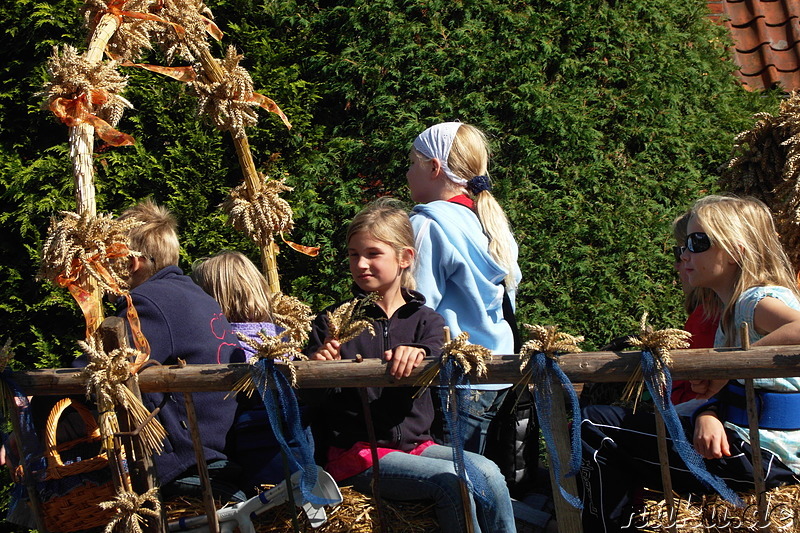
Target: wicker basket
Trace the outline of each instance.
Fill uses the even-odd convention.
[[[53,408],[47,420],[45,431],[45,446],[44,453],[47,463],[45,475],[45,483],[106,469],[108,481],[99,485],[95,482],[85,480],[64,495],[54,497],[42,503],[45,525],[48,531],[67,533],[106,525],[113,516],[113,510],[104,510],[99,507],[99,503],[113,499],[115,494],[108,458],[104,452],[93,457],[68,464],[63,463],[60,453],[86,442],[98,442],[101,438],[98,426],[94,417],[86,406],[69,398],[65,398],[58,402]],[[60,417],[69,406],[75,409],[83,421],[86,432],[86,436],[61,444],[57,443],[56,434]]]

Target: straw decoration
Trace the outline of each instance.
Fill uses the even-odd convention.
[[[109,40],[106,46],[107,53],[113,57],[119,57],[134,60],[140,57],[143,51],[151,48],[151,34],[155,29],[157,23],[151,19],[149,9],[157,3],[153,0],[85,0],[83,8],[83,15],[89,35],[94,34],[97,26],[103,15],[107,13],[113,13],[121,19],[119,28]],[[121,11],[119,7],[124,7],[126,11]],[[149,18],[141,18],[149,14]]]
[[[126,107],[131,108],[131,103],[118,94],[124,90],[128,80],[116,71],[116,61],[91,63],[73,47],[66,45],[60,50],[56,47],[47,63],[47,68],[50,80],[39,94],[46,97],[45,105],[58,119],[68,126],[72,127],[85,123],[91,125],[102,140],[113,146],[122,146],[131,145],[135,142],[131,136],[115,130],[113,126],[119,121]]]
[[[284,180],[267,179],[264,174],[258,173],[261,184],[260,190],[251,197],[245,182],[231,189],[229,197],[223,204],[223,209],[229,216],[228,222],[237,230],[243,232],[257,243],[262,245],[270,241],[273,233],[292,230],[294,226],[291,207],[279,194],[286,191],[292,191],[291,187],[285,185]]]
[[[292,387],[297,388],[297,368],[292,364],[292,359],[306,360],[307,358],[302,352],[303,344],[285,337],[285,331],[273,337],[260,332],[258,334],[259,340],[252,339],[248,335],[241,333],[236,333],[240,340],[257,352],[249,360],[250,366],[263,359],[269,359],[286,363],[290,373],[290,383]],[[234,392],[244,392],[249,398],[257,389],[250,373],[249,373],[234,384],[233,388]]]
[[[442,355],[440,360],[430,365],[425,371],[421,373],[415,385],[420,387],[414,395],[414,398],[419,397],[432,383],[439,374],[443,365],[447,364],[451,360],[461,367],[465,376],[472,374],[476,377],[486,377],[488,369],[487,361],[491,360],[492,356],[491,350],[480,345],[468,343],[469,333],[465,331],[459,334],[455,339],[445,343],[442,349]]]
[[[88,399],[94,393],[101,413],[112,411],[115,405],[121,406],[130,413],[136,425],[140,426],[151,414],[140,401],[124,383],[131,377],[135,375],[135,371],[148,357],[141,352],[130,348],[118,348],[107,354],[98,345],[98,341],[87,342],[78,341],[79,346],[87,355],[89,362],[82,372],[82,377],[86,378],[86,395]],[[141,442],[148,453],[156,452],[160,453],[163,441],[166,437],[165,429],[157,419],[153,418],[140,431]],[[119,431],[117,419],[110,420],[112,434]],[[135,363],[130,362],[131,357],[135,358]]]
[[[171,64],[175,57],[180,57],[191,62],[199,61],[202,54],[209,49],[209,44],[206,38],[206,33],[210,30],[216,34],[220,31],[211,21],[213,15],[201,0],[160,0],[156,3],[159,8],[155,10],[155,14],[173,25],[159,25],[154,28],[150,39],[158,43],[165,55],[167,64]],[[176,32],[176,27],[181,28]]]
[[[311,329],[311,322],[314,316],[310,307],[295,297],[287,295],[281,292],[277,292],[269,295],[273,323],[279,327],[284,328],[282,335],[303,345],[307,342],[309,333]]]
[[[127,86],[127,78],[116,71],[117,61],[100,62],[95,64],[89,62],[73,46],[65,45],[61,49],[54,47],[53,52],[46,65],[50,80],[46,84],[41,94],[46,95],[48,107],[57,98],[73,99],[83,94],[87,95],[90,107],[94,113],[113,125],[119,121],[125,108],[133,108],[130,103],[119,95]]]
[[[112,533],[116,531],[128,533],[144,533],[141,526],[144,520],[143,515],[155,518],[159,517],[161,512],[161,505],[158,495],[158,488],[153,488],[140,495],[134,492],[123,492],[117,495],[113,500],[102,502],[98,504],[103,510],[114,509],[114,516],[104,529],[104,533]]]
[[[789,98],[782,102],[777,117],[767,113],[757,113],[753,118],[757,121],[753,128],[736,136],[734,140],[734,155],[723,174],[720,184],[727,191],[742,196],[753,196],[763,201],[775,215],[777,230],[784,248],[796,270],[800,267],[800,92],[794,91]]]
[[[532,376],[530,365],[532,357],[537,353],[543,353],[550,359],[557,361],[559,354],[566,353],[579,353],[583,351],[577,345],[585,340],[583,336],[575,336],[559,331],[557,326],[546,326],[523,324],[528,331],[529,339],[521,348],[519,356],[520,362],[520,371],[524,376],[517,385],[529,384]]]
[[[364,307],[379,300],[380,296],[376,293],[371,293],[366,296],[361,298],[356,298],[341,305],[333,311],[327,311],[327,318],[330,337],[337,340],[343,344],[357,337],[364,331],[369,331],[373,337],[375,333],[374,327],[369,319],[364,318]]]
[[[129,275],[129,262],[122,259],[139,254],[128,249],[128,233],[131,228],[141,225],[141,222],[133,219],[120,220],[104,215],[88,217],[64,211],[62,220],[51,219],[48,235],[43,247],[43,257],[39,277],[53,281],[63,286],[72,281],[82,284],[89,276],[98,283],[101,289],[116,294],[123,294],[127,288],[127,279]]]
[[[658,391],[661,397],[668,396],[666,371],[672,363],[670,350],[689,348],[691,333],[678,329],[667,329],[655,331],[647,323],[648,312],[644,312],[640,321],[640,335],[628,338],[630,345],[644,351],[648,351],[653,355]],[[624,400],[633,402],[633,409],[635,410],[642,393],[644,385],[641,366],[639,365],[627,383],[623,393]]]
[[[222,82],[215,82],[202,66],[196,67],[198,70],[197,79],[189,84],[198,98],[198,113],[209,115],[214,125],[219,129],[225,131],[230,131],[234,138],[243,138],[245,134],[245,128],[255,125],[259,119],[255,108],[260,107],[259,103],[254,97],[254,91],[253,82],[247,70],[238,64],[244,56],[236,53],[234,46],[229,46],[223,59],[214,59],[222,69],[224,78]]]

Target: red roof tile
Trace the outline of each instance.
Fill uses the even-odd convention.
[[[740,69],[737,73],[743,84],[750,89],[759,89],[779,85],[785,90],[800,89],[800,0],[708,0],[707,4],[711,12],[710,18],[728,26],[734,41],[733,54]]]

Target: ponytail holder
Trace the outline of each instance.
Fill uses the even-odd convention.
[[[492,187],[489,177],[484,175],[482,175],[473,177],[467,184],[468,191],[475,195],[479,194],[480,192],[487,191],[491,191]]]

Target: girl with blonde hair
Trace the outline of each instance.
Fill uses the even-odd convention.
[[[261,342],[259,332],[273,337],[280,332],[277,326],[273,323],[268,282],[253,262],[238,251],[223,251],[211,257],[197,261],[193,266],[192,279],[219,303],[234,332]],[[257,394],[250,397],[240,393],[237,397],[238,405],[233,425],[228,435],[226,450],[244,468],[239,483],[240,489],[252,495],[261,484],[276,484],[284,479],[284,470],[280,444],[271,425],[262,399]],[[298,434],[287,435],[287,440],[295,459],[301,462],[308,459],[313,452],[313,443],[310,429],[307,424],[296,430]],[[248,356],[252,356],[256,351],[240,339],[240,345]],[[296,398],[290,398],[291,406],[292,410],[297,408]]]
[[[489,148],[485,135],[476,127],[458,122],[445,122],[428,128],[416,137],[409,155],[410,161],[407,177],[412,199],[418,203],[410,214],[418,256],[416,276],[418,290],[427,298],[428,304],[443,316],[454,337],[464,331],[470,333],[469,341],[487,348],[497,355],[515,354],[519,346],[514,315],[516,290],[522,277],[517,263],[518,249],[505,214],[491,193],[491,180],[488,174]],[[473,385],[470,405],[461,407],[464,448],[477,453],[485,453],[488,429],[508,390],[508,385]]]
[[[712,195],[698,200],[691,209],[680,256],[688,283],[694,288],[713,291],[714,298],[706,301],[711,313],[721,317],[714,341],[714,347],[741,346],[741,324],[748,324],[750,343],[755,346],[800,344],[800,299],[791,265],[779,242],[771,214],[763,203],[755,199]],[[654,416],[610,406],[594,406],[583,410],[582,434],[584,457],[584,528],[588,531],[600,530],[601,522],[607,531],[614,531],[631,521],[630,496],[637,486],[660,487],[660,472]],[[696,454],[686,454],[686,463],[674,453],[675,443],[670,439],[670,468],[674,490],[680,493],[705,493],[711,490],[687,471],[687,463],[693,461],[703,464],[707,471],[735,491],[753,490],[753,456],[748,427],[744,387],[740,381],[716,380],[693,380],[691,389],[707,402],[696,409],[691,417],[682,418],[683,429]],[[759,437],[766,488],[800,482],[800,377],[754,379],[759,408]]]
[[[421,392],[410,382],[405,386],[363,388],[364,401],[356,388],[339,388],[322,391],[314,403],[319,406],[315,434],[325,459],[325,468],[337,482],[367,493],[373,490],[373,468],[378,470],[381,497],[402,501],[432,500],[441,531],[447,533],[468,531],[468,520],[475,532],[516,532],[511,500],[503,475],[492,461],[475,454],[466,454],[474,468],[469,476],[474,491],[469,491],[467,510],[463,504],[460,478],[456,471],[451,448],[435,444],[431,438],[430,429],[434,414],[430,390]],[[413,369],[423,363],[425,357],[440,357],[443,338],[443,318],[425,305],[425,297],[402,283],[414,281],[409,274],[415,262],[414,236],[406,212],[387,199],[381,199],[368,206],[356,216],[347,231],[347,255],[357,297],[375,294],[375,299],[362,299],[359,317],[370,321],[373,331],[365,330],[355,338],[342,342],[332,336],[328,315],[342,304],[332,306],[320,313],[314,321],[306,352],[311,360],[327,361],[377,357],[386,362],[387,374],[399,380],[408,379]],[[374,431],[371,437],[364,416],[370,417]],[[378,458],[377,466],[373,461],[374,453]]]

